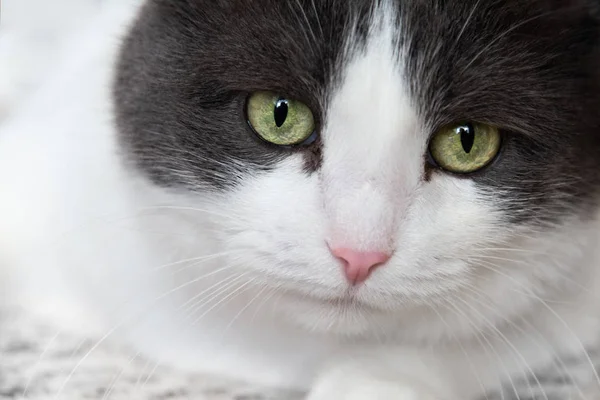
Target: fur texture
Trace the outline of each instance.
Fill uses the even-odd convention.
[[[15,267],[21,300],[85,328],[92,326],[134,342],[142,352],[167,364],[307,391],[309,400],[363,398],[437,400],[493,398],[535,399],[594,398],[600,395],[595,353],[600,342],[597,290],[600,286],[600,207],[600,22],[595,1],[398,1],[150,0],[109,5],[80,38],[62,67],[38,95],[0,128],[0,183],[6,190],[0,200],[0,241],[4,261]],[[272,90],[304,101],[316,115],[318,139],[306,147],[278,148],[257,140],[244,119],[245,98],[255,90]],[[459,176],[443,172],[429,161],[427,148],[432,134],[447,123],[472,119],[502,128],[503,149],[494,163],[473,175]],[[393,253],[393,257],[361,286],[349,286],[327,245]]]

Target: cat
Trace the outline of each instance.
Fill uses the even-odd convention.
[[[14,301],[78,329],[94,331],[129,343],[152,360],[182,369],[225,375],[259,384],[303,391],[308,400],[395,399],[434,400],[483,399],[600,399],[600,303],[597,298],[600,285],[600,4],[597,0],[343,0],[148,0],[111,3],[78,36],[65,60],[40,91],[0,126],[0,258],[9,269]]]

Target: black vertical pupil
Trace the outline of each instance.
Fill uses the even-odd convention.
[[[285,122],[287,118],[289,109],[288,100],[281,98],[275,103],[274,112],[274,119],[277,127],[281,127]]]
[[[459,126],[456,132],[460,134],[461,143],[464,150],[468,155],[473,148],[475,139],[475,130],[473,125],[469,123]]]

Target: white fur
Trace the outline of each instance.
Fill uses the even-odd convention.
[[[390,21],[391,15],[381,14],[379,20],[374,21],[374,31],[368,40],[366,51],[351,55],[339,89],[332,98],[323,135],[324,145],[324,166],[321,177],[329,241],[333,247],[360,248],[369,251],[391,252],[395,250],[396,232],[412,200],[412,196],[421,177],[422,160],[425,144],[418,130],[418,121],[407,94],[401,64],[394,62],[398,56],[394,50],[392,42],[394,34]]]
[[[247,177],[235,191],[197,195],[159,190],[120,161],[109,101],[112,66],[120,36],[135,14],[137,4],[115,3],[103,11],[73,45],[70,55],[46,87],[0,127],[0,262],[14,266],[19,302],[83,329],[93,329],[129,340],[148,356],[177,367],[230,375],[262,384],[308,389],[320,373],[311,400],[370,398],[427,399],[470,399],[511,376],[521,378],[529,365],[545,364],[560,350],[578,351],[599,336],[595,291],[600,288],[598,222],[567,220],[544,233],[506,226],[496,205],[481,195],[471,181],[436,173],[426,183],[421,175],[428,133],[408,93],[402,54],[393,51],[391,13],[384,7],[375,14],[373,33],[364,52],[350,54],[340,85],[330,103],[323,132],[324,164],[319,174],[305,175],[301,156],[290,157],[271,173]],[[395,252],[391,261],[359,288],[349,289],[337,261],[327,250],[327,240],[340,245]]]

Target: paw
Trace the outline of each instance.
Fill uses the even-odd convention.
[[[429,393],[423,388],[401,382],[395,382],[382,380],[366,377],[361,378],[354,376],[343,379],[342,377],[335,378],[331,377],[318,381],[309,394],[306,400],[440,400]]]

